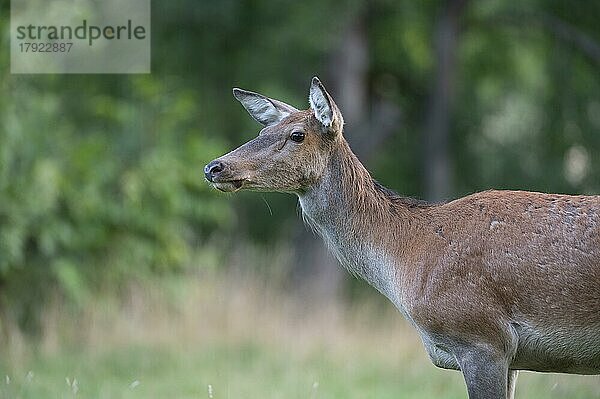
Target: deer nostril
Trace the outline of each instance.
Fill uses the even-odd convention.
[[[219,173],[223,171],[224,169],[224,165],[221,161],[215,160],[214,160],[205,166],[204,170],[205,176],[207,180],[212,182],[214,177]]]
[[[224,168],[224,166],[222,162],[218,161],[210,167],[209,171],[213,174],[215,174],[221,172]]]

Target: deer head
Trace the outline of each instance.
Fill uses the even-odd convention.
[[[232,192],[243,189],[300,193],[320,179],[324,172],[330,152],[344,140],[342,136],[343,119],[339,109],[318,78],[314,77],[311,83],[309,95],[310,108],[302,111],[280,101],[252,92],[234,88],[233,95],[244,107],[253,118],[263,126],[257,137],[228,153],[208,163],[204,169],[205,177],[216,188],[225,192]]]

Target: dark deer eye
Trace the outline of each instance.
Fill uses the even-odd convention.
[[[305,137],[305,136],[304,132],[300,131],[295,131],[291,133],[290,138],[293,141],[299,143],[303,141]]]

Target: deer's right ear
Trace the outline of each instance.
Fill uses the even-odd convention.
[[[343,118],[339,109],[320,81],[317,77],[313,77],[311,84],[309,95],[309,99],[310,105],[315,117],[321,124],[324,132],[336,133],[341,132],[343,125]]]
[[[299,111],[295,108],[278,100],[271,99],[257,93],[244,90],[234,87],[233,92],[234,97],[239,101],[253,118],[264,126],[272,125],[277,123],[290,114]]]

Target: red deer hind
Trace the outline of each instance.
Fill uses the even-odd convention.
[[[233,95],[263,127],[258,136],[240,147],[205,165],[205,178],[221,191],[231,192],[243,189],[286,192],[298,195],[304,219],[318,231],[342,265],[367,281],[390,300],[418,332],[433,363],[438,367],[462,371],[470,399],[513,398],[518,370],[583,374],[600,374],[600,196],[575,196],[516,191],[489,191],[473,194],[444,204],[430,205],[400,196],[378,184],[352,152],[342,134],[343,115],[316,76],[310,87],[310,109],[301,111],[282,102],[248,91],[234,88]]]

